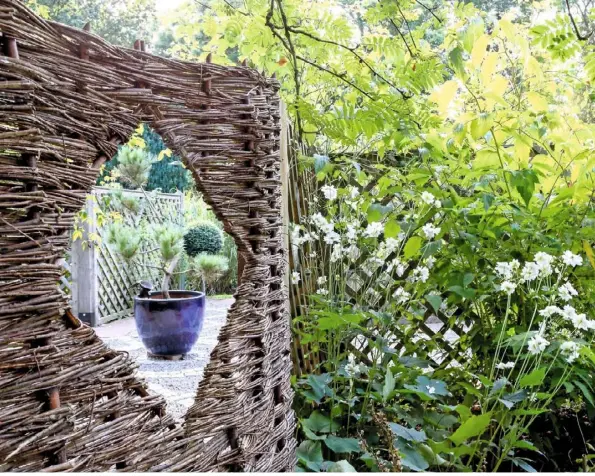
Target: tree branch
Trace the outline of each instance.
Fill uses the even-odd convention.
[[[342,48],[350,52],[363,64],[369,69],[371,73],[399,92],[403,97],[405,99],[409,99],[413,96],[404,92],[404,91],[375,70],[361,55],[357,53],[357,47],[350,47],[334,41],[320,38],[315,35],[303,30],[288,26],[288,31],[306,36],[314,40],[322,43],[329,44]]]
[[[414,57],[415,56],[408,43],[405,37],[402,33],[399,28],[393,20],[389,18],[389,21],[397,31],[399,35],[402,39],[407,49],[412,57]]]
[[[418,49],[412,34],[411,28],[408,21],[407,20],[401,9],[399,4],[397,0],[396,5],[398,10],[405,23],[407,26],[409,35],[411,39],[413,45],[416,50]]]
[[[443,20],[437,16],[434,12],[434,9],[431,8],[422,3],[418,0],[414,0],[415,2],[416,3],[426,10],[437,20],[442,24],[443,22]]]
[[[572,14],[570,5],[569,0],[565,0],[565,1],[570,19],[577,37],[579,40],[584,41],[588,40],[595,32],[595,30],[591,30],[586,36],[581,34]]]

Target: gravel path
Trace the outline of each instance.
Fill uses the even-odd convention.
[[[196,344],[184,360],[172,361],[149,359],[146,351],[138,336],[133,316],[110,323],[95,329],[98,336],[102,338],[106,344],[115,350],[126,351],[139,365],[139,375],[147,381],[149,390],[163,396],[167,402],[168,413],[178,419],[183,419],[187,410],[193,403],[198,383],[202,379],[203,370],[208,362],[210,354],[216,344],[220,328],[225,322],[227,311],[234,299],[207,299],[205,317],[202,331]]]

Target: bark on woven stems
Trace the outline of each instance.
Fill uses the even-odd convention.
[[[4,56],[0,58],[0,299],[0,429],[0,470],[39,470],[50,466],[55,470],[184,470],[245,470],[276,471],[292,469],[295,464],[290,384],[289,329],[282,278],[285,259],[281,230],[279,172],[279,108],[276,83],[245,67],[229,68],[210,63],[194,64],[155,57],[141,50],[119,49],[104,42],[91,33],[44,21],[14,0],[0,0],[0,22]],[[149,395],[127,355],[109,350],[90,328],[81,325],[67,313],[67,300],[56,286],[61,273],[59,261],[68,245],[70,229],[102,162],[115,153],[118,141],[125,141],[140,121],[150,122],[173,150],[184,158],[206,198],[234,238],[246,262],[235,300],[185,422],[179,426],[166,414],[162,397]]]

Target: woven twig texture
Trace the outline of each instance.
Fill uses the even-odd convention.
[[[168,471],[279,471],[293,469],[295,448],[291,406],[289,333],[283,277],[285,262],[281,228],[279,161],[280,128],[278,83],[244,67],[226,67],[167,60],[139,51],[113,47],[90,33],[42,20],[16,1],[0,0],[0,30],[3,34],[0,61],[0,471],[78,470]],[[179,426],[167,414],[162,397],[149,395],[127,354],[112,351],[68,311],[67,298],[59,291],[60,258],[64,255],[73,221],[106,158],[114,156],[119,142],[125,142],[139,122],[148,122],[185,161],[206,198],[247,260],[235,300],[185,422]]]

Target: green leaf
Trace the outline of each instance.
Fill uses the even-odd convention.
[[[383,401],[386,402],[394,390],[395,386],[395,380],[390,368],[387,368],[385,378],[382,395],[383,397]]]
[[[397,237],[401,229],[399,224],[394,220],[390,220],[385,224],[385,228],[384,233],[385,238],[393,238]]]
[[[325,316],[318,319],[317,325],[318,329],[323,330],[333,330],[351,326],[359,324],[365,317],[361,314],[342,314],[330,313]]]
[[[395,444],[400,454],[403,466],[413,471],[421,472],[429,468],[429,464],[420,451],[412,446],[404,440],[396,439]]]
[[[324,374],[318,375],[310,374],[304,382],[310,386],[312,390],[304,390],[303,393],[304,395],[317,403],[321,403],[322,399],[326,396],[332,396],[333,393],[331,389],[328,385],[331,382],[332,378],[329,374]]]
[[[388,423],[391,429],[395,435],[404,439],[408,441],[417,442],[423,442],[427,440],[427,437],[424,431],[418,431],[414,429],[407,428],[399,424],[395,423]]]
[[[485,192],[482,196],[483,206],[484,204],[484,210],[487,211],[491,206],[494,201],[494,195],[486,193]]]
[[[425,296],[425,297],[428,302],[431,305],[435,312],[438,312],[442,303],[442,300],[440,296],[433,294],[429,294]]]
[[[333,435],[329,435],[324,441],[326,446],[331,450],[336,453],[359,453],[362,451],[359,445],[359,441],[355,438],[348,438],[338,437]]]
[[[355,469],[348,461],[344,460],[340,460],[340,461],[335,462],[328,468],[327,472],[333,473],[338,472],[357,472]]]
[[[326,439],[327,435],[317,435],[314,433],[308,428],[302,425],[302,429],[307,439],[312,440],[322,440]]]
[[[454,48],[449,54],[449,58],[451,65],[459,77],[464,78],[465,74],[464,62],[463,55],[463,50],[459,47]]]
[[[586,386],[581,382],[577,380],[573,381],[573,382],[581,391],[583,395],[591,405],[593,407],[595,407],[595,401],[592,394]]]
[[[454,442],[457,446],[472,438],[483,434],[489,425],[490,424],[492,412],[488,412],[481,415],[473,416],[464,422],[449,438],[450,440]]]
[[[314,471],[319,471],[323,460],[322,449],[320,441],[314,441],[306,440],[301,443],[297,449],[296,454],[298,460],[308,467]]]
[[[547,367],[541,367],[528,374],[522,377],[519,383],[520,387],[526,387],[537,386],[542,384],[545,378]]]
[[[417,236],[412,236],[407,242],[404,248],[404,258],[409,259],[418,253],[421,248],[423,242],[422,238]]]
[[[307,428],[313,432],[317,432],[328,433],[332,431],[331,427],[332,423],[331,418],[316,410],[306,419],[300,420],[303,427]]]

